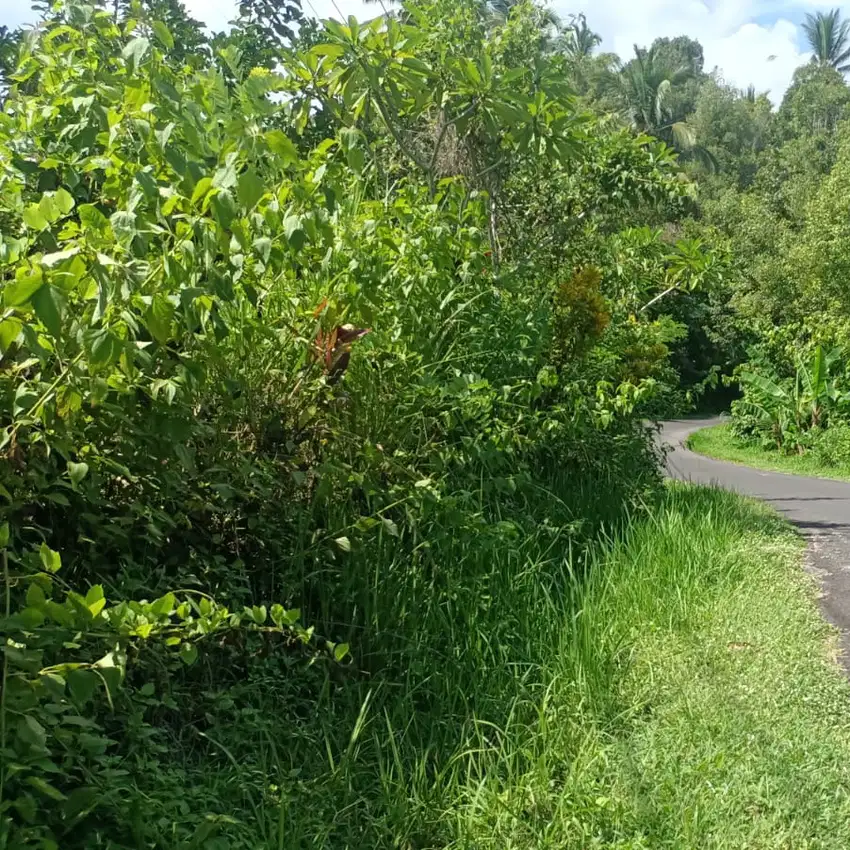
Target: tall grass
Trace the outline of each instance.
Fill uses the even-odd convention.
[[[785,525],[767,510],[723,492],[676,486],[650,511],[637,510],[627,526],[609,525],[599,545],[578,548],[571,540],[566,501],[559,508],[554,491],[526,509],[533,522],[508,528],[489,516],[475,535],[442,538],[414,568],[387,544],[385,560],[372,551],[374,579],[360,602],[358,663],[336,677],[316,674],[313,690],[257,668],[229,690],[233,711],[217,709],[206,735],[219,746],[195,780],[210,802],[228,800],[228,841],[255,847],[543,848],[830,847],[850,828],[850,733],[844,720],[849,690],[825,651],[828,632],[814,609],[812,590],[798,569],[800,545]],[[543,505],[555,519],[547,526]]]

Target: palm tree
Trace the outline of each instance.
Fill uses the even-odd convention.
[[[523,4],[526,0],[485,0],[483,6],[486,14],[496,23],[501,24],[507,21],[513,9]],[[538,14],[538,25],[543,34],[550,30],[561,31],[561,19],[553,10],[535,5],[535,10]]]
[[[620,101],[623,111],[635,129],[656,136],[677,148],[683,153],[699,161],[707,170],[714,171],[717,167],[716,159],[708,150],[698,144],[694,128],[683,120],[675,121],[673,99],[674,87],[684,84],[695,77],[695,70],[691,64],[682,64],[674,67],[655,48],[641,49],[635,45],[635,57],[623,66],[613,78],[614,95]]]
[[[812,61],[819,65],[833,68],[843,73],[850,70],[850,22],[841,20],[840,10],[836,8],[827,13],[807,14],[802,26],[813,52]]]
[[[591,56],[594,50],[602,41],[601,36],[589,28],[584,13],[572,16],[570,24],[563,29],[558,48],[568,57],[575,60],[580,60]]]
[[[658,135],[660,131],[673,128],[673,113],[671,99],[673,87],[685,83],[694,76],[693,69],[684,64],[673,68],[653,49],[645,50],[635,46],[635,57],[620,69],[614,80],[614,87],[625,112],[636,129]]]

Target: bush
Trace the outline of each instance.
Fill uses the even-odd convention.
[[[811,451],[820,463],[826,466],[850,469],[850,422],[830,422],[828,427],[818,431],[813,440]]]

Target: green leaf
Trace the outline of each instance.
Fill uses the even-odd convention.
[[[24,209],[22,215],[23,220],[27,227],[31,229],[40,231],[45,229],[49,226],[49,222],[40,209],[38,204],[30,203]]]
[[[26,782],[38,792],[56,801],[63,801],[67,798],[63,793],[40,777],[35,775],[27,776]]]
[[[67,469],[70,480],[75,487],[85,478],[89,471],[89,465],[83,462],[79,464],[70,460],[67,464]]]
[[[22,718],[17,727],[18,737],[30,746],[42,750],[46,748],[47,733],[43,726],[31,715],[27,715]]]
[[[105,606],[106,602],[102,585],[94,585],[88,591],[85,598],[85,603],[93,617],[97,617]]]
[[[61,262],[74,256],[79,253],[80,248],[76,246],[74,247],[63,251],[55,252],[43,255],[41,262],[42,266],[51,267]]]
[[[240,175],[238,181],[237,194],[239,201],[247,211],[251,211],[262,197],[265,191],[264,183],[253,169],[249,168],[244,173]]]
[[[334,658],[337,662],[341,662],[348,654],[350,648],[348,643],[341,643],[335,645],[333,651]]]
[[[85,705],[94,695],[100,682],[98,675],[91,670],[83,669],[76,669],[69,672],[66,679],[69,691],[73,699],[80,705]]]
[[[157,617],[167,617],[172,614],[176,601],[175,595],[170,592],[151,603],[151,613]]]
[[[171,339],[173,332],[173,321],[175,310],[174,306],[166,296],[157,293],[153,298],[149,307],[145,314],[145,324],[154,339],[161,344],[165,344]]]
[[[10,530],[8,522],[4,522],[0,527],[0,549],[5,549],[8,545],[10,537]]]
[[[98,804],[101,795],[98,788],[87,786],[73,789],[69,794],[62,808],[62,814],[67,822],[81,815],[88,810],[93,808]]]
[[[231,155],[227,157],[226,164],[215,172],[212,179],[212,188],[221,189],[229,189],[235,186],[237,182],[237,175],[235,165],[235,157]]]
[[[40,288],[35,292],[31,299],[36,315],[51,335],[57,338],[61,335],[62,325],[62,313],[64,309],[64,301],[59,290],[51,284]]]
[[[40,559],[43,566],[46,571],[52,573],[58,572],[61,567],[61,557],[59,553],[49,548],[46,543],[42,542],[39,551]]]
[[[124,210],[120,210],[112,214],[109,219],[113,233],[117,241],[126,246],[128,246],[138,232],[136,226],[136,217],[134,213]]]
[[[43,275],[40,268],[33,268],[23,274],[14,281],[6,285],[4,289],[4,302],[7,307],[21,306],[29,302],[33,296],[44,284]]]
[[[168,49],[173,49],[174,45],[174,39],[168,27],[161,21],[154,21],[151,25],[153,31],[159,41]]]
[[[342,551],[349,552],[351,551],[351,543],[348,537],[342,536],[343,537],[336,538],[334,542]]]
[[[284,166],[297,162],[299,158],[298,152],[296,147],[288,137],[280,129],[275,129],[265,132],[265,138],[270,149],[282,159]]]
[[[213,197],[211,203],[214,215],[220,227],[224,230],[229,230],[233,220],[237,217],[238,211],[233,196],[229,191],[219,190]]]
[[[273,604],[270,610],[271,619],[274,624],[279,627],[283,624],[285,612],[282,605],[278,604]]]
[[[31,581],[26,594],[26,602],[28,606],[35,608],[40,608],[46,603],[46,596],[40,585],[35,581]]]
[[[198,655],[197,647],[190,643],[183,643],[179,652],[181,660],[188,666],[193,665],[197,659]]]
[[[15,317],[10,317],[0,321],[0,353],[5,353],[18,338],[23,326],[21,320]]]
[[[212,179],[208,177],[202,177],[195,186],[191,198],[191,202],[193,205],[206,196],[212,186]]]
[[[262,604],[261,606],[252,606],[251,613],[252,617],[257,625],[264,625],[267,619],[267,608]]]
[[[84,230],[90,229],[101,235],[106,234],[108,230],[108,220],[100,210],[93,204],[84,204],[79,207],[77,213]]]
[[[109,331],[104,329],[97,332],[92,336],[91,349],[91,354],[89,359],[90,365],[97,367],[102,367],[110,364],[117,360],[120,354],[121,348],[121,342]]]
[[[391,536],[395,537],[399,537],[399,533],[397,525],[390,519],[382,516],[382,521],[384,526],[386,530]]]
[[[74,209],[75,201],[72,195],[65,189],[61,187],[54,193],[54,204],[58,210],[63,215],[67,215]]]
[[[122,55],[131,71],[135,70],[143,60],[148,51],[150,44],[148,39],[144,37],[135,37],[126,45],[122,51]]]

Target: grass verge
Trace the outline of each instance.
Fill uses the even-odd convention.
[[[800,475],[850,481],[850,471],[845,472],[833,466],[827,466],[819,462],[815,456],[810,453],[802,455],[786,455],[776,451],[766,450],[754,445],[741,442],[733,435],[729,424],[724,423],[697,431],[689,437],[687,444],[690,449],[697,453],[713,458],[767,470]]]
[[[267,721],[266,731],[252,739],[233,727],[215,733],[239,757],[196,773],[197,787],[251,801],[249,809],[231,813],[262,847],[366,847],[525,850],[704,848],[835,848],[850,831],[850,688],[834,662],[831,632],[817,612],[813,582],[800,568],[802,545],[789,526],[763,505],[712,489],[671,484],[661,504],[577,565],[564,550],[539,573],[539,564],[511,564],[516,619],[499,634],[486,618],[497,603],[496,595],[468,619],[456,612],[457,628],[484,624],[475,641],[464,643],[452,635],[439,659],[421,658],[426,679],[370,680],[347,691],[343,685],[314,715],[312,734],[290,732],[282,703],[255,699],[250,722]],[[480,673],[460,675],[470,659],[451,657],[451,645],[475,656]],[[436,680],[444,697],[438,702],[427,697]]]

